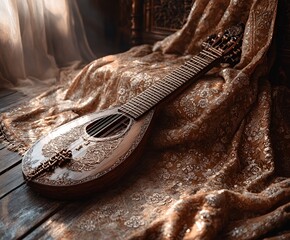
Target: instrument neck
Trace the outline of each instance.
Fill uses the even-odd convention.
[[[162,102],[175,92],[180,92],[177,90],[181,90],[193,81],[208,71],[214,66],[218,63],[222,56],[222,52],[217,50],[213,48],[209,48],[202,51],[198,54],[194,56],[161,80],[157,82],[135,97],[122,106],[120,107],[120,111],[126,114],[135,119],[137,119],[150,110],[158,104]]]

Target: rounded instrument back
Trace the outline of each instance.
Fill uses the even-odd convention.
[[[53,157],[64,150],[70,149],[72,155],[71,160],[56,167],[50,171],[45,171],[27,182],[30,186],[40,193],[51,198],[66,199],[76,198],[99,190],[118,180],[121,176],[125,174],[141,153],[154,114],[153,110],[136,121],[131,118],[127,122],[127,126],[118,133],[112,134],[106,137],[99,136],[95,137],[88,133],[88,127],[90,127],[96,122],[118,114],[118,108],[115,108],[101,112],[90,114],[72,121],[57,128],[44,137],[37,141],[24,156],[22,162],[22,169],[25,178],[29,178],[30,173],[42,166],[42,163]]]

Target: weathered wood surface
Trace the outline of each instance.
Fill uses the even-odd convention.
[[[0,199],[24,183],[21,170],[21,164],[19,164],[17,165],[8,171],[0,175]]]
[[[17,239],[22,238],[26,236],[30,233],[36,228],[44,222],[56,212],[62,208],[64,203],[46,199],[38,195],[30,189],[25,185],[22,185],[22,186],[16,189],[1,199],[0,204],[0,233],[1,239]]]
[[[22,238],[27,235],[44,222],[59,209],[62,203],[43,198],[30,190],[26,185],[22,175],[21,166],[21,156],[14,152],[7,150],[3,144],[0,144],[0,239],[15,239]],[[30,99],[22,93],[11,90],[6,90],[0,89],[0,113],[23,102]]]
[[[4,147],[5,148],[0,149],[0,175],[7,171],[21,162],[21,156],[15,153],[8,150]]]
[[[17,105],[22,102],[29,99],[30,98],[20,92],[12,92],[6,95],[2,92],[4,90],[0,91],[0,112],[3,112],[8,109]],[[2,94],[2,98],[1,96]]]
[[[3,144],[0,144],[0,239],[21,239],[25,238],[29,239],[50,238],[58,233],[58,237],[62,239],[62,228],[54,226],[52,230],[54,232],[50,236],[50,231],[45,227],[51,225],[51,219],[58,217],[57,213],[61,210],[68,214],[64,216],[61,214],[63,221],[59,226],[64,226],[65,222],[73,221],[74,217],[78,215],[82,209],[76,201],[72,203],[53,200],[41,196],[34,192],[26,185],[22,175],[21,166],[21,156],[14,152],[9,151]],[[23,94],[15,91],[0,89],[0,113],[23,102],[29,100],[29,98]]]

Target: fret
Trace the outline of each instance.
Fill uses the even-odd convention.
[[[125,113],[136,119],[141,116],[180,87],[201,72],[208,66],[222,56],[222,52],[213,48],[209,48],[205,50],[202,50],[199,54],[194,56],[178,68],[173,71],[168,75],[164,77],[164,79],[157,82],[143,92],[132,99],[127,103],[120,107],[120,111]]]
[[[173,81],[178,82],[180,83],[178,84],[182,84],[185,82],[181,80],[187,80],[191,77],[184,75],[186,74],[179,73],[179,74],[175,72],[176,73],[173,73],[169,76],[175,77],[173,78],[178,78],[173,80]]]
[[[132,105],[132,102],[129,102],[129,104],[126,104],[126,110],[129,115],[133,116],[137,116],[141,113],[138,112],[138,109],[137,109],[130,105]]]
[[[159,84],[157,85],[156,83],[156,86],[153,85],[152,87],[155,88],[155,87],[159,87],[158,90],[162,92],[164,95],[165,96],[166,96],[172,92],[168,89],[164,87],[164,85]]]
[[[148,92],[145,93],[147,93],[146,96],[148,98],[154,101],[155,102],[157,102],[161,100],[162,99],[158,97],[158,94],[157,96],[151,93],[150,90],[152,89],[149,89]]]
[[[181,68],[187,70],[188,70],[194,73],[195,74],[196,74],[200,71],[198,70],[192,66],[191,67],[188,63],[187,65],[182,65]]]
[[[181,68],[180,71],[184,73],[186,75],[188,76],[186,77],[190,77],[190,78],[196,74],[198,72],[193,71],[189,69],[183,68]]]
[[[147,109],[148,107],[149,106],[143,104],[147,104],[146,103],[145,99],[141,99],[143,98],[140,96],[139,101],[138,103],[135,103],[134,99],[131,103],[131,105],[133,105],[136,109],[136,107],[141,109],[143,111]]]
[[[182,74],[186,75],[186,78],[191,77],[191,76],[196,74],[198,72],[194,70],[196,69],[190,68],[192,67],[182,65],[178,70],[179,75],[180,74]]]
[[[141,93],[139,98],[140,102],[144,103],[145,109],[146,109],[150,108],[151,104],[152,103],[148,102],[148,98],[147,93],[148,95],[147,90],[145,93],[144,91],[142,95]]]
[[[175,86],[171,84],[172,85],[168,84],[171,82],[169,81],[168,80],[168,76],[163,80],[165,81],[161,81],[160,80],[159,85],[162,85],[162,89],[163,88],[170,92],[169,94],[172,93],[172,92],[175,88]]]
[[[190,60],[189,60],[188,64],[190,64],[190,66],[196,69],[198,70],[196,71],[199,71],[203,69],[203,67],[197,64],[193,58]]]
[[[193,59],[192,57],[192,61],[195,65],[200,67],[200,71],[201,70],[207,65],[202,64],[202,62],[198,61],[198,58],[197,60],[196,55]]]
[[[181,68],[180,68],[176,71],[175,72],[175,73],[185,76],[186,79],[191,76],[192,76],[193,72],[192,74],[192,71],[188,70],[184,70]]]
[[[208,51],[204,50],[201,52],[199,53],[202,54],[205,58],[206,56],[209,60],[213,61],[217,59],[218,57],[219,56],[212,54],[214,53],[212,53]]]
[[[157,89],[153,87],[151,88],[150,89],[152,94],[156,94],[154,95],[158,96],[158,99],[159,97],[161,101],[166,95],[164,96],[161,91],[160,91]]]
[[[209,49],[208,47],[208,50],[214,53],[216,53],[220,58],[222,56],[223,52],[214,48],[210,47]]]
[[[210,60],[207,60],[207,56],[205,56],[201,51],[197,56],[196,54],[196,58],[200,61],[207,65],[208,63],[209,65]]]
[[[184,73],[187,74],[188,78],[191,78],[197,74],[199,72],[193,71],[189,72],[187,69],[183,68],[182,67],[182,71],[186,72]]]
[[[196,58],[197,60],[203,64],[204,64],[204,66],[208,65],[210,63],[208,62],[203,58],[201,56],[197,55]]]
[[[179,87],[179,84],[174,80],[176,80],[175,78],[171,76],[167,76],[165,79],[165,81],[163,83],[166,85],[171,87],[171,92],[173,90],[177,87]],[[173,89],[172,88],[173,86],[175,88]]]
[[[164,86],[167,86],[167,88],[170,88],[170,93],[171,93],[181,85],[177,83],[170,79],[166,79],[166,80],[162,82]]]
[[[139,109],[134,112],[134,113],[136,117],[143,114],[143,111],[148,111],[146,110],[147,109],[143,110],[137,107],[135,108]]]
[[[184,73],[174,73],[171,77],[174,79],[172,80],[178,83],[178,84],[182,84],[187,81],[187,80],[191,78],[188,74]],[[176,79],[177,78],[179,79]]]
[[[181,78],[180,77],[181,73],[179,68],[171,72],[168,76],[173,76],[177,78],[177,80]],[[187,77],[182,75],[182,78],[187,78]]]
[[[160,89],[156,89],[155,87],[152,87],[150,90],[156,94],[158,95],[162,95],[161,96],[163,99],[167,94],[164,95],[164,92],[160,91]]]
[[[181,67],[191,72],[193,72],[194,75],[200,72],[202,69],[196,66],[194,63],[191,62],[189,63],[186,65],[185,65]]]
[[[137,108],[141,108],[142,110],[142,108],[146,109],[149,107],[145,104],[148,104],[147,98],[145,98],[140,95],[141,96],[137,99],[133,98],[132,101],[129,102],[129,105],[130,103],[132,107]]]
[[[203,56],[208,59],[209,62],[212,63],[216,61],[216,60],[220,58],[218,57],[213,57],[209,55],[205,54],[207,53],[202,53]]]
[[[134,107],[136,108],[140,108],[137,110],[142,112],[148,110],[148,109],[152,103],[153,102],[148,101],[148,97],[146,95],[146,99],[145,97],[144,94],[142,97],[141,95],[138,99],[138,103],[136,99],[134,102]],[[141,101],[144,104],[140,105]]]
[[[121,111],[126,114],[134,118],[137,118],[139,115],[133,113],[124,106],[120,108]]]
[[[195,64],[197,64],[197,66],[201,66],[202,70],[206,64],[199,60],[198,55],[194,55],[196,56],[192,57],[191,61],[192,60],[191,62]]]
[[[181,82],[181,84],[183,79],[185,80],[189,78],[184,75],[180,75],[182,74],[176,72],[172,72],[169,76],[168,74],[168,79],[169,79],[174,82],[176,83]]]
[[[148,103],[146,98],[143,97],[146,97],[145,94],[141,96],[140,97],[140,101],[142,104],[143,107],[144,105],[144,109],[148,109],[150,106],[150,104]]]
[[[151,103],[156,103],[163,99],[163,97],[153,92],[146,92],[146,96],[145,94],[144,97],[145,95],[147,102],[149,98],[150,102]],[[151,89],[150,89],[151,91],[153,90]]]

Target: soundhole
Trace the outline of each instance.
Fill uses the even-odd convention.
[[[86,129],[87,134],[96,138],[103,138],[116,136],[121,134],[125,132],[128,127],[130,123],[130,118],[124,115],[120,114],[112,114],[98,119],[87,126]]]

